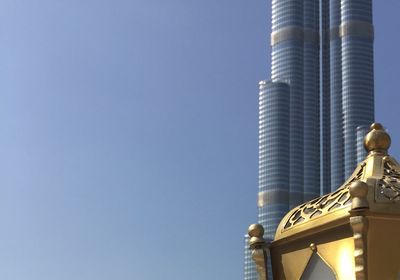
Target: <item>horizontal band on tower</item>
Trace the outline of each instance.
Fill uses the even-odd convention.
[[[330,40],[334,40],[347,36],[359,36],[364,38],[373,40],[374,38],[374,28],[372,24],[367,22],[359,21],[350,21],[344,23],[339,27],[335,27],[330,29]]]
[[[319,33],[311,29],[304,29],[300,27],[294,26],[289,26],[273,32],[271,34],[271,44],[272,46],[283,41],[292,40],[313,43],[317,44],[319,40]]]
[[[267,205],[272,203],[275,204],[288,204],[289,200],[289,195],[287,191],[277,190],[272,190],[268,191],[258,192],[258,207],[263,207]]]

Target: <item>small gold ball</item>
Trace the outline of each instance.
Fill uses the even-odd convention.
[[[386,132],[381,124],[377,123],[374,123],[371,125],[371,129],[369,133],[365,136],[364,141],[364,145],[365,149],[369,152],[378,150],[379,151],[387,151],[389,148],[391,144],[391,140],[390,135]]]
[[[372,125],[371,123],[370,130],[375,130],[373,129],[378,130],[383,130],[383,128],[382,124],[378,123],[373,123]]]
[[[248,235],[251,237],[255,237],[262,238],[264,234],[264,229],[262,225],[258,224],[253,224],[249,226],[248,231]]]
[[[350,194],[352,198],[356,197],[360,198],[364,198],[367,196],[368,192],[368,186],[365,182],[361,181],[355,181],[350,185],[349,190]]]
[[[309,246],[312,251],[316,251],[316,249],[317,249],[315,244],[313,243],[311,243],[310,246]]]

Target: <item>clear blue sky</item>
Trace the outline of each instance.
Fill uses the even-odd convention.
[[[268,0],[221,0],[95,0],[2,0],[0,7],[0,278],[10,280],[31,280],[180,279],[201,280],[242,279],[243,235],[248,225],[256,220],[257,164],[257,116],[258,80],[269,78],[270,58],[268,43],[270,14]],[[392,152],[400,160],[399,92],[400,38],[400,2],[396,0],[375,1],[376,51],[376,116],[390,131],[394,140]]]

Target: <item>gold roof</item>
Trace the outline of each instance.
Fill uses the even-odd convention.
[[[301,232],[312,232],[323,226],[331,225],[333,227],[346,221],[350,215],[349,211],[355,207],[354,202],[358,208],[369,207],[370,212],[394,214],[400,214],[400,204],[395,203],[400,200],[400,166],[395,159],[389,156],[387,152],[391,143],[390,137],[379,123],[375,123],[371,125],[371,129],[364,139],[364,145],[368,153],[366,159],[358,165],[354,172],[342,186],[335,191],[302,204],[288,212],[281,221],[276,231],[275,240],[283,239],[294,235]],[[354,199],[358,197],[366,197],[366,205],[362,204],[357,204],[360,200]],[[366,183],[360,185],[360,181]]]

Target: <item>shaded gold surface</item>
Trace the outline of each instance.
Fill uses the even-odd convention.
[[[369,279],[385,279],[392,280],[399,279],[400,265],[400,217],[376,216],[369,216],[368,246],[368,269]]]
[[[252,258],[256,265],[256,269],[258,274],[258,279],[261,280],[268,280],[267,259],[267,254],[265,250],[261,249],[254,249],[256,250],[252,250]]]
[[[287,280],[288,279],[300,279],[301,276],[305,270],[308,263],[313,253],[313,251],[308,247],[305,248],[300,250],[299,250],[287,253],[282,255],[282,260],[284,274]],[[295,263],[297,265],[287,265],[289,264],[293,264]],[[282,278],[277,278],[280,279]]]

